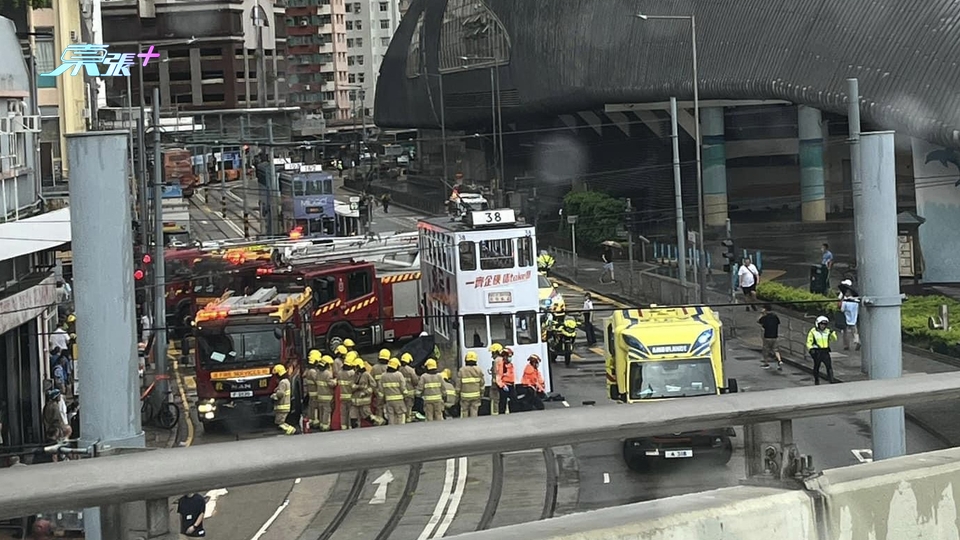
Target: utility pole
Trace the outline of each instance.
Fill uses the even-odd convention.
[[[722,255],[727,261],[728,280],[730,296],[730,302],[734,303],[736,299],[736,287],[734,283],[734,279],[733,274],[736,267],[736,251],[733,240],[732,231],[732,222],[728,217],[725,221],[726,240],[721,243],[727,251]]]
[[[134,281],[132,273],[133,242],[127,162],[115,159],[123,155],[127,145],[127,131],[117,130],[66,134],[67,152],[71,167],[70,191],[74,281],[76,290],[77,326],[78,340],[84,348],[83,383],[84,389],[80,447],[95,447],[98,454],[118,448],[144,448],[144,436],[140,425],[134,297]],[[116,504],[85,510],[86,538],[93,540],[126,538],[123,505]],[[111,238],[104,238],[104,231],[110,231]]]
[[[247,206],[247,197],[248,183],[247,172],[246,149],[241,145],[240,149],[241,165],[241,169],[240,173],[241,177],[241,198],[243,225],[244,238],[250,238],[249,217]],[[243,121],[241,116],[241,126]],[[241,144],[243,137],[241,134]]]
[[[443,183],[445,187],[449,180],[448,171],[447,148],[447,144],[445,118],[445,107],[443,83],[443,74],[438,72],[440,101],[440,116],[441,128],[442,150],[443,172]]]
[[[268,236],[273,237],[275,233],[274,202],[275,188],[277,182],[276,167],[274,163],[275,156],[274,143],[273,121],[271,117],[268,120],[268,160],[269,164],[267,182],[267,203],[268,207],[267,226]]]
[[[675,97],[670,97],[671,117],[671,126],[673,153],[673,164],[675,195],[676,219],[679,280],[684,287],[687,283],[686,268],[686,246],[685,229],[683,217],[683,209],[680,162],[679,149],[678,119],[677,102]]]
[[[626,210],[628,216],[626,220],[627,224],[628,251],[629,267],[630,276],[632,281],[634,275],[634,254],[633,250],[634,246],[633,241],[633,233],[631,225],[632,223],[632,202],[630,198],[626,198]]]
[[[153,191],[155,244],[154,265],[155,286],[154,293],[154,308],[155,314],[153,324],[156,338],[155,342],[154,357],[156,368],[156,375],[158,384],[156,389],[162,397],[166,400],[168,386],[167,380],[160,377],[167,375],[167,363],[168,345],[166,329],[165,290],[165,259],[163,229],[163,207],[162,203],[164,183],[161,150],[160,111],[159,105],[160,93],[159,87],[153,89],[153,124],[154,160]]]
[[[850,77],[847,81],[848,109],[848,138],[850,157],[851,184],[853,193],[854,212],[855,248],[859,256],[860,251],[859,240],[862,237],[860,227],[862,207],[861,152],[860,142],[861,128],[859,101],[858,79]],[[869,357],[862,353],[861,372],[868,375],[870,372]]]
[[[225,147],[221,145],[220,148],[219,157],[216,161],[219,173],[220,185],[221,213],[222,219],[227,220],[226,209],[227,211],[225,176]]]
[[[574,269],[574,275],[576,276],[578,272],[578,257],[577,253],[576,230],[576,224],[579,216],[574,215],[572,216],[568,216],[567,220],[571,227],[572,253]]]

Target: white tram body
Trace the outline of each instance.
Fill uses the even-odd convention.
[[[519,383],[529,355],[536,354],[543,360],[539,366],[549,393],[551,386],[546,344],[542,340],[540,328],[538,273],[536,263],[537,246],[534,226],[516,223],[513,209],[472,211],[460,221],[453,221],[448,217],[425,219],[418,223],[422,276],[422,287],[425,297],[425,329],[435,335],[438,342],[456,343],[458,366],[462,366],[465,354],[469,351],[476,352],[489,384],[493,361],[488,349],[493,342],[513,349],[517,383]]]

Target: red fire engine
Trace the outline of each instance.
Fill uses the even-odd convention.
[[[417,233],[402,233],[389,236],[361,241],[350,247],[316,245],[274,253],[275,266],[257,269],[258,281],[263,285],[277,286],[283,290],[295,290],[308,286],[314,293],[312,324],[316,346],[331,350],[349,337],[361,347],[374,347],[384,343],[418,336],[423,329],[420,287],[419,252]]]
[[[198,312],[194,321],[196,341],[195,366],[199,417],[204,424],[225,419],[243,419],[273,413],[273,403],[270,397],[278,384],[270,369],[278,363],[285,364],[292,385],[291,412],[295,417],[299,415],[302,401],[301,368],[310,348],[312,335],[309,323],[312,311],[312,291],[308,288],[296,293],[281,293],[275,288],[262,288],[247,296],[234,296],[231,291]]]

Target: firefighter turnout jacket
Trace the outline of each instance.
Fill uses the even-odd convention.
[[[289,379],[285,378],[281,378],[274,393],[270,396],[274,401],[274,413],[289,413],[291,406],[291,387]]]
[[[420,395],[425,403],[436,402],[444,402],[443,377],[438,373],[428,374],[421,375],[416,394]]]
[[[481,400],[481,393],[484,386],[484,375],[482,369],[476,365],[467,365],[460,368],[456,383],[456,390],[460,400]]]
[[[402,404],[404,396],[407,392],[407,379],[402,373],[398,371],[386,372],[382,374],[380,381],[380,386],[383,397],[385,403],[399,402]]]

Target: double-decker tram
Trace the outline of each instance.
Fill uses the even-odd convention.
[[[466,212],[459,221],[451,221],[449,217],[425,219],[418,223],[425,311],[424,325],[436,336],[438,342],[456,343],[458,366],[462,366],[464,357],[469,350],[477,353],[480,367],[489,374],[494,364],[488,349],[495,342],[513,350],[517,373],[521,373],[529,356],[536,353],[543,361],[539,365],[549,393],[551,387],[547,349],[540,332],[538,276],[536,262],[536,239],[534,226],[517,223],[513,209],[501,209]]]
[[[288,231],[296,230],[305,237],[331,237],[337,235],[333,177],[329,172],[323,172],[320,165],[300,165],[298,170],[285,171],[279,174],[279,182],[284,228]]]

